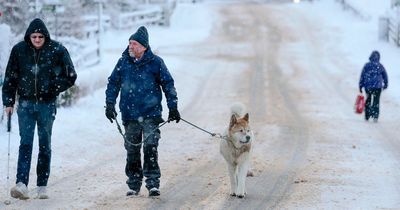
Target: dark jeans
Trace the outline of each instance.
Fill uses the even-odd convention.
[[[146,188],[150,189],[154,187],[159,188],[159,179],[161,176],[160,169],[158,163],[158,144],[160,137],[160,130],[157,128],[159,123],[155,120],[147,119],[141,122],[133,121],[124,123],[126,133],[125,144],[125,148],[127,152],[127,159],[125,170],[125,172],[128,177],[127,183],[130,189],[139,192],[142,184],[143,174],[146,178]],[[143,154],[144,160],[142,169],[141,156],[141,149],[143,143]]]
[[[37,166],[37,186],[46,186],[47,184],[50,172],[51,150],[51,140],[52,128],[56,113],[56,109],[55,102],[37,102],[39,103],[24,100],[20,100],[18,109],[17,110],[19,126],[20,141],[16,181],[16,183],[21,182],[28,186],[29,180],[29,175],[31,163],[32,152],[35,128],[37,124],[39,144],[39,150]]]
[[[381,89],[368,89],[370,90],[366,90],[367,98],[366,97],[365,112],[365,119],[367,120],[371,117],[377,119],[378,119],[379,115],[379,108]]]

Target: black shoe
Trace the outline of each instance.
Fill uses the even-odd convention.
[[[151,188],[149,191],[149,196],[151,197],[156,196],[160,196],[160,190],[157,188]]]
[[[131,190],[129,190],[126,194],[126,196],[137,196],[139,193],[139,191]]]

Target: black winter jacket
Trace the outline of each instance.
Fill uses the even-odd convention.
[[[77,75],[67,49],[60,43],[50,39],[50,35],[43,21],[37,18],[30,23],[24,37],[24,40],[15,45],[12,49],[5,74],[2,92],[3,106],[10,107],[14,105],[17,93],[21,99],[34,101],[38,102],[43,101],[54,101],[59,94],[74,85]],[[45,37],[45,44],[38,50],[34,48],[30,40],[31,33],[42,33]],[[35,68],[36,64],[38,68]]]

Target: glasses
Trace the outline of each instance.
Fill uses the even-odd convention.
[[[38,39],[43,39],[45,37],[41,35],[37,36],[32,36],[29,38],[33,39],[40,38]]]

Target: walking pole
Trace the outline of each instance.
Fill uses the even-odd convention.
[[[9,112],[7,118],[8,116],[7,123],[8,140],[8,153],[7,170],[7,184],[6,191],[7,189],[6,195],[8,195],[9,191],[10,184],[9,181],[9,176],[10,160],[10,144],[11,128],[11,112]],[[8,198],[4,203],[7,205],[11,204],[11,202]]]

